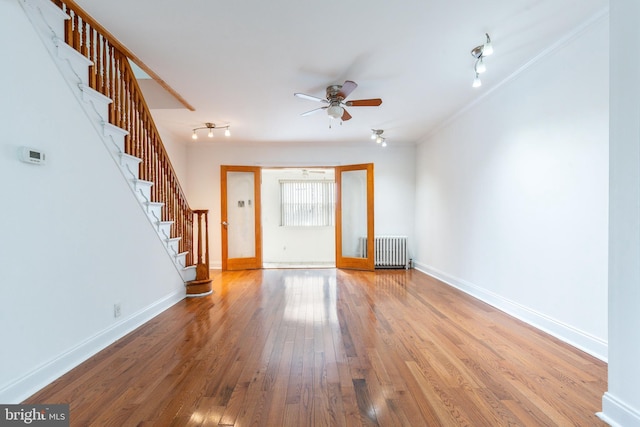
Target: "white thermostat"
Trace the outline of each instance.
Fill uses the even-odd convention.
[[[46,157],[45,153],[41,150],[29,147],[24,146],[20,148],[19,153],[19,157],[21,161],[28,163],[35,164],[42,164],[46,163]]]

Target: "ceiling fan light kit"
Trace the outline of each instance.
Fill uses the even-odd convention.
[[[197,140],[198,138],[197,131],[205,129],[207,130],[207,135],[210,139],[214,137],[214,130],[219,129],[224,129],[224,135],[228,138],[231,134],[229,128],[231,128],[229,124],[222,126],[217,125],[211,122],[207,122],[201,127],[194,128],[192,132],[192,139]]]
[[[484,62],[484,58],[489,55],[493,54],[493,46],[489,34],[485,32],[486,39],[485,43],[481,45],[477,46],[471,50],[471,54],[476,60],[474,64],[475,77],[471,86],[475,88],[482,86],[480,75],[486,71],[486,66]]]
[[[343,116],[344,112],[344,108],[342,107],[338,104],[333,104],[327,108],[327,113],[331,118],[335,119],[339,119]]]

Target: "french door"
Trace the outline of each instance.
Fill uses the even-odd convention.
[[[374,186],[373,163],[356,165],[340,166],[335,168],[337,192],[336,209],[336,267],[345,269],[374,270]]]
[[[261,200],[261,168],[248,166],[221,166],[221,229],[222,251],[222,270],[260,269],[262,265]],[[335,235],[336,267],[344,269],[374,270],[374,185],[373,164],[360,164],[335,167],[336,191],[336,208]]]
[[[261,171],[260,167],[240,166],[221,166],[221,228],[222,250],[222,270],[233,270],[258,269],[262,268],[262,243],[260,218],[261,212],[260,191]]]

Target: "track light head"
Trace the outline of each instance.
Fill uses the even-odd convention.
[[[478,73],[476,73],[475,77],[472,84],[472,87],[476,88],[481,86],[482,84]]]
[[[482,55],[485,56],[489,56],[493,54],[493,46],[490,37],[488,33],[485,33],[486,37],[486,41],[484,45],[483,44]]]
[[[481,58],[478,58],[475,64],[475,69],[476,73],[481,74],[485,72],[486,70],[486,66],[484,63],[483,56],[479,57]]]

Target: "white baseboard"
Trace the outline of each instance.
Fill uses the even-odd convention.
[[[608,346],[607,342],[584,332],[525,306],[510,300],[471,283],[449,275],[430,266],[416,262],[414,267],[420,271],[462,291],[482,301],[559,339],[607,363]]]
[[[596,414],[599,418],[608,424],[613,427],[640,426],[640,413],[623,402],[619,400],[607,391],[603,396],[602,403],[603,411]]]
[[[71,349],[37,368],[0,390],[0,403],[7,404],[17,404],[21,402],[89,358],[129,333],[167,309],[185,298],[185,290],[181,290],[167,296],[80,343]]]

